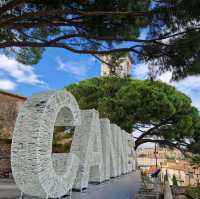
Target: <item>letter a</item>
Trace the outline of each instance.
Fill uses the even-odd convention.
[[[80,164],[78,174],[73,188],[76,190],[80,190],[80,191],[88,187],[88,182],[95,183],[100,183],[105,180],[104,179],[103,161],[102,154],[102,146],[101,141],[100,126],[99,115],[97,111],[93,109],[91,110],[85,110],[81,111],[81,126],[77,127],[75,130],[75,134],[73,140],[71,151],[78,156],[80,160]]]

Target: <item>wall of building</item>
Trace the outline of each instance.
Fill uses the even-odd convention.
[[[12,136],[12,132],[14,128],[15,123],[19,110],[23,104],[26,99],[27,98],[4,92],[0,91],[0,119],[1,137],[6,138],[11,138]]]
[[[160,174],[162,182],[163,180],[164,182],[164,178],[167,172],[168,176],[169,184],[172,185],[173,183],[172,178],[173,180],[173,176],[175,176],[177,180],[178,185],[183,186],[193,185],[197,185],[200,180],[200,168],[194,170],[192,165],[190,165],[190,162],[186,161],[180,151],[176,150],[171,150],[167,148],[157,148],[156,157],[157,155],[157,165],[161,170]],[[142,171],[148,174],[151,174],[156,167],[155,153],[155,149],[153,148],[141,148],[137,150],[137,161]]]
[[[118,65],[117,66],[115,62],[114,67],[115,67],[114,71],[111,71],[111,66],[107,65],[110,64],[112,65],[111,60],[111,56],[109,55],[103,55],[105,56],[101,56],[101,59],[105,62],[101,64],[101,76],[110,76],[114,75],[121,78],[125,78],[131,75],[132,61],[130,57],[130,56],[121,57],[118,61],[119,61]],[[106,64],[107,63],[109,64]]]
[[[10,173],[11,173],[10,158],[10,154],[11,146],[10,144],[0,143],[0,178],[9,177]]]
[[[25,97],[16,95],[5,91],[0,91],[0,178],[9,176],[11,172],[10,156],[11,144],[8,142],[11,142],[12,134],[15,124],[17,116],[19,111],[26,99]]]
[[[175,149],[173,150],[174,149],[162,148],[158,147],[157,150],[157,151],[156,155],[158,159],[180,159],[184,158],[183,154],[179,151]],[[153,148],[139,148],[138,150],[137,148],[137,153],[138,157],[144,157],[151,158],[155,158],[155,149]]]
[[[184,167],[183,163],[182,165],[175,166],[173,167],[171,166],[167,167],[163,167],[161,170],[161,179],[163,180],[166,173],[167,173],[170,186],[171,185],[173,185],[173,176],[175,176],[178,184],[180,186],[191,186],[189,185],[196,186],[200,180],[200,169],[196,170],[196,172],[193,171],[192,166],[190,166]],[[189,175],[190,171],[192,173]]]
[[[138,166],[143,167],[147,169],[148,169],[152,166],[156,165],[156,161],[154,157],[151,158],[147,157],[137,157],[137,160]],[[160,166],[167,160],[163,158],[158,158],[157,161],[157,165]]]

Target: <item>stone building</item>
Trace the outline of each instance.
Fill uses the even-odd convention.
[[[132,63],[133,63],[132,59],[129,54],[128,56],[121,57],[117,60],[115,64],[112,64],[111,61],[111,55],[105,55],[100,58],[104,61],[101,66],[101,76],[113,76],[111,75],[117,76],[122,78],[129,77],[131,75]],[[113,65],[113,67],[111,67],[109,64]]]
[[[183,186],[187,186],[191,185],[196,186],[200,181],[200,168],[195,169],[179,150],[174,149],[162,148],[158,147],[156,152],[157,162],[157,167],[161,169],[160,176],[162,181],[164,181],[164,179],[167,172],[168,176],[169,184],[172,185],[173,183],[173,176],[175,176],[177,181],[178,185]],[[150,175],[152,173],[156,170],[155,148],[139,148],[137,151],[137,161],[138,165],[143,172]]]
[[[180,160],[184,159],[184,158],[183,154],[179,151],[175,149],[162,148],[158,147],[156,151],[156,158],[155,155],[155,148],[138,148],[137,151],[137,158],[138,166],[143,170],[148,170],[151,168],[156,166],[156,161],[158,167],[162,167],[162,165],[166,162],[170,160]],[[157,157],[157,161],[156,159]]]
[[[173,162],[171,161],[167,161],[162,165],[161,172],[161,180],[164,180],[164,177],[167,172],[169,183],[171,185],[173,185],[173,176],[175,176],[178,184],[180,186],[197,186],[200,182],[200,168],[194,168],[194,165],[191,165],[189,162],[185,161],[177,161]]]
[[[1,138],[10,138],[12,137],[12,133],[15,123],[17,115],[21,107],[26,99],[26,97],[15,94],[2,90],[0,90],[0,126]]]
[[[9,176],[11,172],[10,159],[10,151],[12,134],[17,116],[20,109],[26,99],[26,97],[20,96],[6,91],[0,90],[0,177],[7,177]]]
[[[156,155],[158,159],[183,159],[184,157],[182,153],[178,150],[174,149],[172,151],[172,149],[157,147],[156,151]],[[138,148],[137,150],[137,154],[138,158],[144,159],[145,158],[155,159],[155,148],[151,148],[153,147],[149,148]]]

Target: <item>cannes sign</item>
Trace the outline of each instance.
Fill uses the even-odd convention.
[[[32,196],[57,198],[67,194],[70,190],[75,189],[80,191],[88,187],[88,183],[101,183],[113,177],[116,177],[134,170],[135,164],[133,145],[130,135],[115,124],[110,124],[110,121],[106,118],[99,119],[99,113],[95,110],[80,110],[75,98],[68,92],[64,91],[41,93],[34,95],[27,100],[21,110],[18,116],[13,135],[12,143],[11,156],[12,171],[16,183],[23,193]],[[69,153],[52,153],[52,146],[54,126],[67,126],[75,127],[71,148]]]

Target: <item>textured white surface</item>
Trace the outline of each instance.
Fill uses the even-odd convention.
[[[124,174],[128,173],[128,145],[127,132],[123,130],[122,129],[123,134],[122,139],[123,144],[124,156],[124,163],[125,173]]]
[[[118,143],[119,151],[119,155],[121,166],[121,174],[125,174],[127,173],[126,166],[126,157],[125,159],[126,153],[124,149],[124,141],[123,143],[124,137],[124,131],[120,129],[119,134],[119,141],[118,139],[119,145]]]
[[[122,163],[121,154],[122,146],[120,141],[120,137],[121,131],[120,127],[116,125],[116,129],[114,133],[115,139],[116,140],[115,143],[115,149],[117,153],[117,173],[119,177],[122,173]]]
[[[84,110],[80,111],[77,103],[75,99],[69,92],[63,91],[51,92],[35,94],[26,101],[18,116],[13,136],[11,152],[11,160],[13,175],[17,185],[25,194],[33,196],[54,198],[64,195],[72,188],[80,190],[87,188],[89,182],[96,183],[100,183],[111,178],[130,172],[135,169],[135,154],[133,146],[133,141],[130,135],[115,124],[111,124],[108,118],[99,119],[99,113],[95,110]],[[75,126],[74,136],[72,142],[70,153],[66,154],[52,154],[52,143],[54,126]]]
[[[111,177],[116,177],[119,176],[119,170],[118,161],[119,163],[118,158],[117,143],[117,138],[118,134],[117,136],[118,126],[116,124],[112,124],[112,122],[110,126],[111,128],[111,139],[112,145],[110,146],[114,149],[110,152],[112,152],[112,156],[111,159],[113,164],[114,162],[113,166],[114,174],[113,176],[111,174]]]
[[[133,140],[131,137],[131,134],[127,133],[126,132],[128,143],[127,142],[128,154],[128,172],[130,172],[134,170],[135,170],[135,157],[134,159],[135,155],[135,152],[133,146],[134,141]]]
[[[80,126],[75,129],[74,137],[73,140],[71,148],[71,152],[75,154],[79,157],[80,161],[79,169],[75,183],[73,187],[74,189],[81,190],[88,187],[88,182],[100,183],[105,180],[104,179],[104,173],[102,151],[101,134],[100,127],[99,114],[96,110],[92,109],[93,110],[82,110],[81,113],[82,122]]]
[[[74,124],[72,126],[80,125],[80,113],[78,105],[74,97],[69,92],[63,91],[40,93],[34,95],[26,101],[18,116],[13,135],[11,153],[11,160],[13,176],[17,185],[23,192],[33,196],[41,196],[58,197],[67,193],[71,188],[76,176],[76,173],[78,168],[79,160],[76,155],[71,153],[67,156],[62,154],[56,157],[57,154],[52,156],[52,143],[54,127],[58,113],[61,112],[67,112],[65,120],[63,119],[65,126]],[[57,174],[53,166],[53,163],[59,167],[62,166],[62,175]],[[66,158],[67,164],[61,163],[61,160]],[[52,162],[53,157],[57,158]]]
[[[113,145],[111,139],[111,135],[110,120],[106,118],[102,118],[104,119],[100,119],[101,131],[102,148],[103,156],[104,174],[104,176],[105,180],[109,180],[111,176],[111,172],[113,177],[117,175],[115,169],[114,170],[113,166],[116,167],[116,162],[113,162],[112,155],[113,157],[113,150],[114,152]],[[113,174],[114,172],[115,174],[115,175]],[[112,164],[112,168],[111,166]]]

